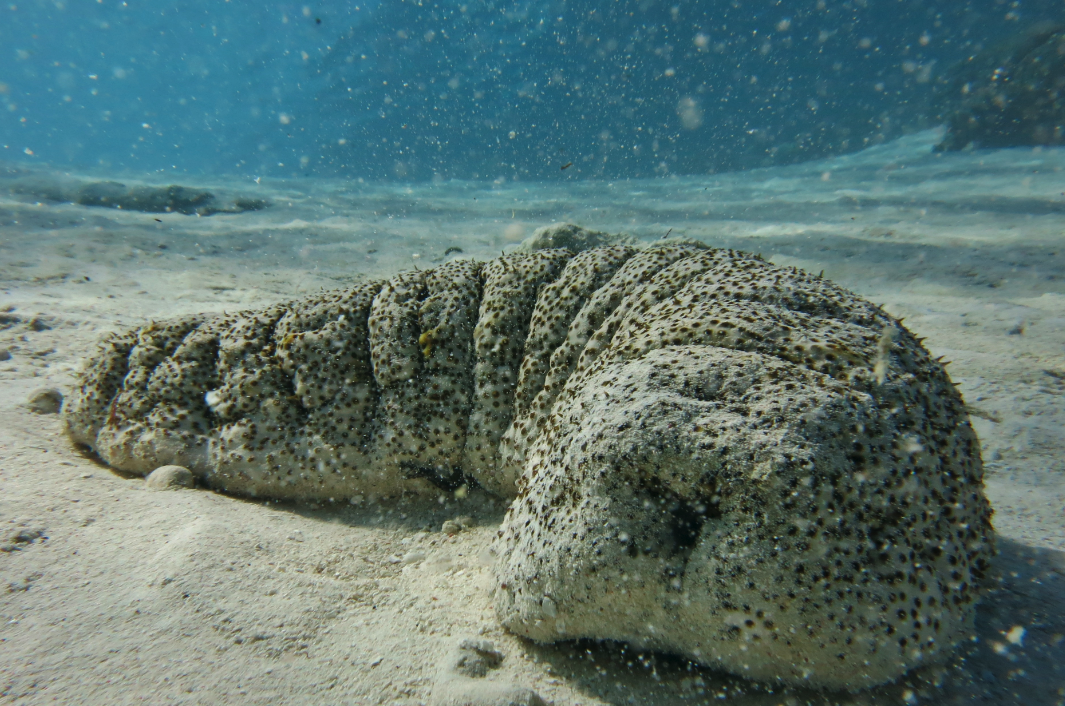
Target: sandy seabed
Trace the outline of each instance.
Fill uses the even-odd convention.
[[[162,704],[428,704],[440,698],[439,676],[457,642],[468,636],[491,641],[505,658],[486,681],[531,688],[553,704],[1064,704],[1065,687],[1065,150],[1010,150],[934,156],[935,133],[923,133],[848,156],[790,167],[715,176],[535,185],[500,180],[408,186],[316,181],[169,180],[270,200],[267,210],[205,217],[133,212],[35,200],[19,183],[72,177],[53,170],[9,165],[0,176],[0,703]],[[972,641],[945,663],[918,670],[894,685],[858,694],[826,694],[758,685],[660,654],[645,654],[622,645],[573,642],[540,647],[505,633],[494,620],[489,548],[505,506],[475,492],[468,497],[362,504],[298,505],[248,501],[201,490],[151,491],[142,480],[117,474],[71,446],[56,415],[31,413],[25,402],[39,388],[69,389],[79,362],[101,334],[165,316],[249,308],[461,257],[488,259],[511,249],[535,228],[557,220],[654,240],[668,234],[759,253],[771,261],[823,274],[900,316],[934,354],[945,356],[980,435],[1000,552]],[[453,535],[440,531],[445,521],[463,517],[468,528]]]

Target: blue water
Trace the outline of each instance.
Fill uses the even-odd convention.
[[[6,4],[0,12],[0,159],[143,172],[234,173],[255,176],[338,176],[380,180],[480,179],[547,180],[701,174],[793,162],[857,150],[936,123],[936,91],[949,67],[981,48],[1040,20],[1055,19],[1061,3],[939,0],[775,0],[668,3],[639,0],[616,2],[424,2],[264,3],[242,0],[177,2],[35,1]]]
[[[5,51],[0,63],[0,81],[4,84],[0,125],[5,158],[145,171],[236,172],[275,170],[307,148],[317,81],[314,67],[340,29],[360,25],[360,9],[345,4],[311,10],[294,3],[222,2],[104,2],[11,4],[0,11],[0,41]]]

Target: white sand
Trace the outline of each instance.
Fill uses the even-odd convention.
[[[554,704],[793,703],[1060,703],[1065,696],[1065,255],[1065,150],[1011,151],[934,156],[927,153],[936,136],[927,132],[855,155],[817,163],[734,175],[632,182],[550,185],[449,183],[414,187],[324,182],[218,184],[275,202],[264,212],[196,218],[35,203],[0,191],[0,313],[0,348],[13,356],[0,364],[0,543],[16,549],[0,553],[0,703],[430,703],[440,665],[461,636],[484,635],[506,656],[488,680],[530,687]],[[23,403],[35,388],[70,386],[77,362],[102,332],[180,313],[251,307],[443,260],[448,247],[485,260],[513,246],[536,227],[559,219],[652,239],[670,233],[761,253],[775,262],[816,270],[884,306],[948,360],[980,433],[1001,552],[992,592],[980,607],[977,639],[948,665],[922,670],[896,685],[855,696],[821,696],[754,685],[662,656],[581,642],[541,648],[508,635],[496,625],[491,603],[488,547],[504,507],[481,496],[429,503],[311,507],[249,502],[200,490],[154,491],[79,454],[63,437],[57,416],[32,414]],[[445,519],[473,515],[478,526],[450,537],[439,530]]]

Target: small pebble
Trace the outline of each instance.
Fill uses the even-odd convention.
[[[63,395],[57,390],[53,388],[45,388],[34,391],[29,397],[27,401],[27,406],[30,411],[39,414],[55,414],[59,412],[61,408],[63,400]]]
[[[0,361],[6,361],[11,359],[12,357],[11,351],[5,348],[0,350]]]
[[[442,524],[441,531],[450,536],[457,534],[462,531],[471,528],[475,526],[475,522],[469,516],[460,516],[446,521]]]
[[[147,487],[157,490],[166,490],[188,488],[194,487],[195,480],[191,471],[184,467],[173,465],[167,465],[156,469],[146,477]]]

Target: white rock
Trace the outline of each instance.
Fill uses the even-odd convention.
[[[45,388],[34,391],[29,397],[26,404],[30,411],[39,414],[55,414],[59,412],[61,408],[63,400],[63,394],[56,389],[52,388]]]
[[[191,471],[184,467],[173,465],[159,467],[146,477],[146,487],[156,490],[175,490],[194,487],[195,479]]]

